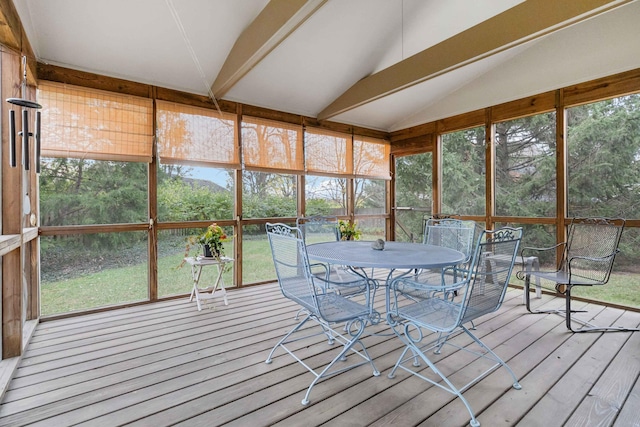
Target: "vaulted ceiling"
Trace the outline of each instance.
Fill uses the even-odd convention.
[[[397,130],[627,70],[640,68],[640,0],[623,0],[347,0],[13,0],[36,57],[41,62],[267,108],[386,131]]]

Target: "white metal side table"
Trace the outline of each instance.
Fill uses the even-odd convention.
[[[191,266],[191,271],[193,282],[193,287],[189,301],[196,300],[198,311],[201,311],[201,301],[204,301],[219,297],[222,297],[225,305],[228,305],[227,294],[224,284],[223,275],[226,264],[233,262],[235,260],[229,257],[209,258],[199,256],[197,257],[187,257],[183,260]],[[217,275],[215,280],[213,286],[204,288],[199,288],[199,282],[201,277],[202,269],[206,266],[215,266],[217,269]]]

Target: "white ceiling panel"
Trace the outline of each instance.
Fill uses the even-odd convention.
[[[206,95],[241,34],[256,28],[254,21],[270,0],[13,0],[38,61],[61,66],[202,95]],[[404,60],[522,3],[522,0],[328,0],[226,92],[223,99],[314,117],[361,80]],[[437,76],[344,112],[330,120],[387,131],[397,130],[575,83],[640,67],[640,30],[640,0],[635,0],[615,9],[520,46],[444,72]],[[301,0],[272,0],[291,4]],[[627,0],[613,0],[620,5]]]
[[[355,81],[373,72],[389,48],[388,44],[393,32],[401,23],[401,16],[398,12],[398,2],[383,0],[361,0],[335,1],[328,2],[255,68],[226,95],[227,99],[273,108],[278,104],[280,110],[314,116]]]
[[[269,0],[134,0],[16,0],[15,4],[34,50],[40,61],[66,67],[199,94],[206,94],[237,37],[253,20]],[[198,68],[203,70],[204,79]]]
[[[637,27],[640,20],[640,3],[635,3],[547,36],[535,43],[529,44],[522,51],[488,72],[478,75],[476,79],[460,87],[428,106],[390,126],[390,130],[396,130],[525,97],[640,67],[640,32]]]

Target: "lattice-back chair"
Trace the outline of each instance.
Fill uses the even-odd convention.
[[[466,257],[465,262],[466,264],[472,256],[475,230],[475,222],[470,220],[468,221],[448,218],[444,219],[435,219],[431,218],[426,221],[425,226],[425,231],[423,243],[432,245],[441,246],[457,250],[464,253]]]
[[[327,242],[339,240],[338,218],[335,216],[311,216],[307,217],[296,218],[296,227],[301,230],[304,240],[307,245],[315,243]]]
[[[317,243],[336,241],[340,241],[339,222],[337,216],[310,216],[296,219],[296,227],[300,229],[304,241],[306,245]],[[364,294],[365,286],[362,286],[361,276],[357,275],[344,266],[332,265],[321,263],[313,263],[310,270],[317,276],[318,274],[327,276],[319,283],[323,284],[327,281],[333,283],[335,289],[344,296],[352,296]]]
[[[325,242],[335,241],[339,240],[338,218],[334,216],[312,216],[297,218],[296,226],[301,232],[306,245]],[[315,274],[330,274],[334,273],[341,276],[341,272],[336,267],[321,263],[316,263],[311,265],[312,272]]]
[[[511,275],[522,236],[522,229],[505,227],[495,231],[485,230],[478,239],[470,266],[470,273],[463,277],[445,274],[446,282],[438,286],[433,286],[416,281],[406,276],[393,280],[387,291],[387,298],[391,298],[392,308],[387,314],[387,319],[396,334],[406,346],[388,378],[394,378],[396,370],[400,368],[459,397],[470,414],[472,426],[480,426],[472,409],[462,393],[501,365],[511,374],[514,389],[521,388],[515,375],[506,363],[464,325],[482,316],[499,309],[503,301]],[[456,347],[493,362],[491,366],[464,386],[457,386],[443,373],[450,369],[441,370],[426,355],[432,351],[439,354],[445,345]],[[463,348],[456,345],[449,337],[462,331],[469,335],[475,343]],[[421,372],[420,359],[443,381],[432,380]],[[459,296],[453,299],[446,297],[454,289],[459,290]],[[428,335],[424,330],[436,332]],[[438,363],[447,363],[447,358]],[[408,292],[412,298],[406,297]]]
[[[554,313],[564,316],[566,320],[566,327],[573,332],[628,331],[636,331],[640,329],[621,327],[599,327],[571,316],[571,313],[580,312],[571,309],[571,291],[574,286],[602,286],[608,282],[612,271],[616,255],[619,251],[618,247],[625,223],[625,219],[592,218],[580,219],[574,218],[568,228],[567,241],[548,248],[540,248],[524,247],[521,252],[522,257],[533,256],[540,256],[546,251],[554,251],[558,248],[562,248],[562,255],[557,269],[553,271],[535,270],[523,272],[525,279],[525,302],[527,310],[532,313]],[[549,310],[532,310],[530,300],[530,285],[532,276],[548,280],[555,283],[556,291],[565,296],[565,308]],[[573,328],[572,321],[584,325],[578,329]]]
[[[266,360],[267,365],[271,363],[273,355],[278,348],[282,348],[314,375],[315,379],[310,384],[302,401],[303,406],[308,404],[311,390],[320,379],[326,378],[367,363],[373,368],[373,375],[378,377],[379,374],[361,339],[366,327],[371,321],[372,309],[366,304],[362,304],[331,291],[322,292],[318,289],[331,289],[331,283],[320,285],[316,283],[323,278],[312,275],[305,246],[299,229],[282,224],[273,224],[267,223],[266,228],[279,285],[283,295],[303,308],[305,317],[274,346]],[[318,335],[328,336],[330,346],[336,340],[342,344],[341,349],[328,365],[323,368],[315,370],[309,366],[286,345]],[[319,328],[302,328],[309,320],[318,324]],[[347,355],[357,357],[356,363],[346,364]],[[367,286],[367,297],[366,301],[370,301],[367,280],[362,279]],[[337,324],[345,325],[338,332]],[[340,366],[335,369],[334,365],[340,360]]]
[[[427,226],[437,223],[442,220],[461,220],[461,216],[457,214],[436,213],[424,216],[422,222],[422,240],[425,244],[428,232]]]
[[[425,269],[419,271],[414,279],[427,284],[440,285],[443,279],[442,275],[445,271],[449,274],[455,275],[466,274],[473,251],[474,238],[475,234],[475,222],[449,218],[431,218],[426,221],[425,226],[424,244],[440,246],[456,250],[462,252],[465,256],[465,260],[452,269]]]

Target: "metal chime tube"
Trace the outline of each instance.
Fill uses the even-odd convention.
[[[11,167],[16,167],[16,149],[15,126],[15,112],[13,109],[9,111],[9,120],[10,130],[9,135],[10,139],[9,150],[9,159]]]
[[[29,138],[28,113],[27,109],[22,109],[22,127],[23,149],[23,162],[25,171],[30,169],[29,144]]]
[[[22,161],[25,170],[30,170],[29,136],[35,136],[35,149],[36,172],[40,173],[40,156],[41,146],[40,142],[41,117],[40,112],[36,112],[35,125],[35,135],[29,133],[29,115],[28,108],[39,109],[43,107],[36,102],[25,98],[26,94],[27,82],[26,56],[22,56],[22,61],[23,67],[22,98],[6,98],[8,103],[22,107],[22,132],[21,132],[23,148],[22,153]],[[15,123],[15,111],[10,109],[9,114],[10,135],[9,138],[10,145],[9,150],[9,161],[11,167],[16,167],[16,146]]]
[[[40,138],[41,124],[41,112],[37,110],[35,121],[35,150],[36,172],[39,174],[41,170],[40,164],[41,150]]]

